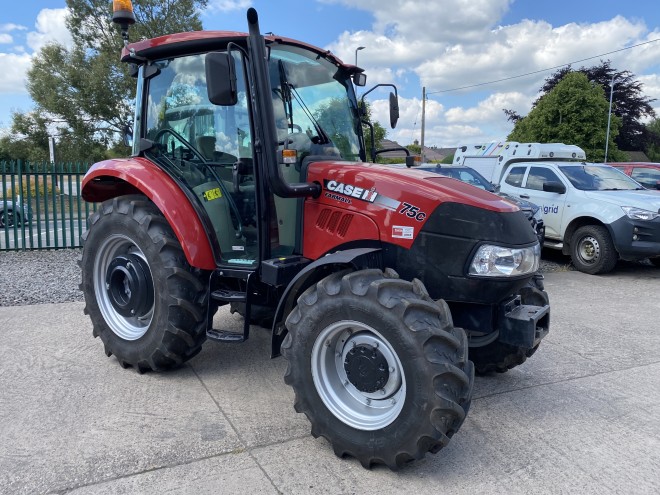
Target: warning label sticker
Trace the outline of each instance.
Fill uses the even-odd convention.
[[[392,238],[413,239],[414,237],[414,227],[410,226],[392,226]]]

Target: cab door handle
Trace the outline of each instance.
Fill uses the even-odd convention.
[[[520,197],[522,199],[528,199],[531,197],[528,195],[521,194]]]

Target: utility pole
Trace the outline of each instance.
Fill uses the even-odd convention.
[[[610,87],[610,95],[609,104],[608,119],[606,135],[605,154],[604,163],[607,163],[608,157],[608,147],[609,143],[610,125],[611,120],[612,104],[613,95],[614,89],[613,91],[615,80],[615,76],[612,76]]]
[[[365,47],[364,46],[360,46],[355,49],[355,66],[357,66],[358,62],[358,51],[365,49]]]
[[[421,163],[425,163],[424,154],[425,127],[425,112],[426,90],[423,86],[422,103],[422,107],[421,130],[421,146],[420,155]]]

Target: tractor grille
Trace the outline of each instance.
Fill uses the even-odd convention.
[[[317,218],[316,227],[320,229],[325,230],[330,233],[338,235],[340,237],[345,237],[347,233],[353,218],[353,214],[348,213],[346,214],[339,211],[332,211],[329,209],[323,209]]]

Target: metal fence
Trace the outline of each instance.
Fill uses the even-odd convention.
[[[34,249],[56,249],[80,247],[80,236],[86,229],[86,219],[96,206],[85,202],[80,195],[82,178],[90,165],[81,163],[31,163],[19,161],[0,162],[0,251]]]

